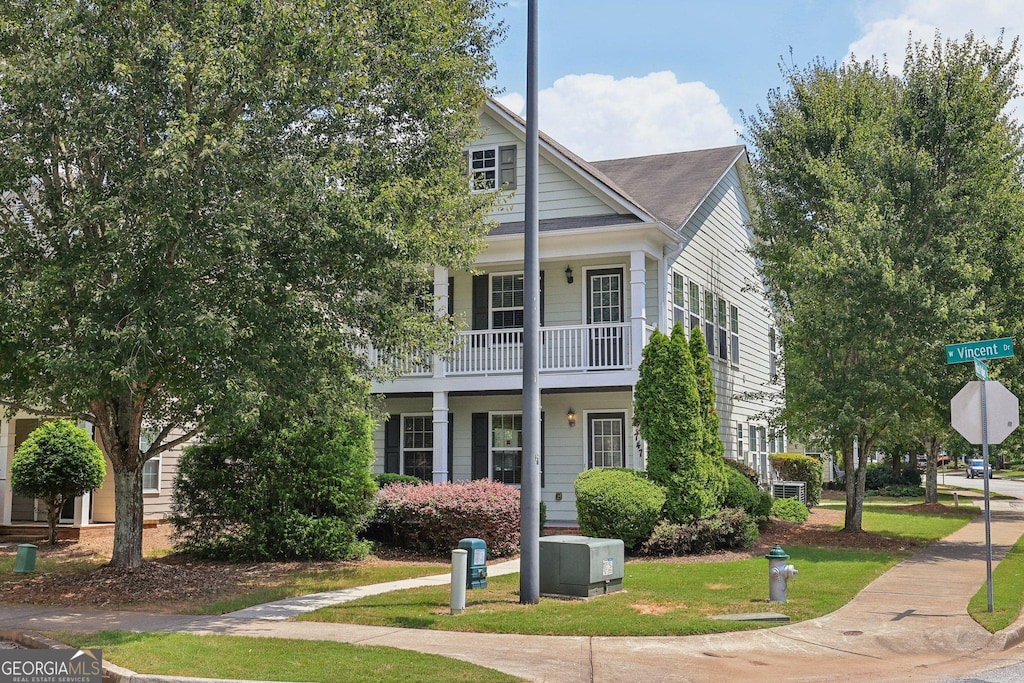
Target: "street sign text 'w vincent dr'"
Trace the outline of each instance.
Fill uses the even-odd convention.
[[[945,346],[947,364],[952,364],[979,360],[983,361],[992,359],[1014,357],[1014,351],[1013,338],[1001,338],[999,339],[953,344]]]

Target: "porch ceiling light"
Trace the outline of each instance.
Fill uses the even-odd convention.
[[[577,417],[576,413],[573,408],[569,407],[567,414],[567,420],[570,427],[575,427]]]
[[[566,280],[568,284],[572,284],[574,280],[573,275],[573,271],[571,265],[565,269]]]

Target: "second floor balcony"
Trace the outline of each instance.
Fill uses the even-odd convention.
[[[540,329],[541,338],[539,363],[541,373],[579,373],[591,371],[635,370],[634,346],[639,343],[641,348],[645,340],[634,340],[630,322],[599,324],[547,326]],[[371,363],[391,363],[402,377],[434,377],[440,372],[441,376],[487,376],[517,374],[523,371],[523,329],[490,329],[465,331],[458,334],[452,349],[448,354],[438,359],[439,367],[435,372],[434,359],[413,354],[399,358],[387,358],[375,351],[371,352]],[[649,336],[651,328],[645,328],[644,338]]]

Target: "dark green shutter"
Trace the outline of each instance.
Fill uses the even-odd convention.
[[[544,303],[545,299],[545,285],[544,272],[542,269],[539,273],[539,325],[543,326],[545,317],[545,307]]]
[[[472,413],[472,429],[471,433],[472,439],[471,449],[472,461],[472,472],[471,476],[472,480],[489,479],[488,454],[489,430],[488,413]]]
[[[481,275],[474,275],[472,285],[472,324],[474,330],[489,329],[489,308],[488,304],[489,288],[489,276],[485,274]]]
[[[400,473],[401,424],[401,420],[400,415],[391,415],[385,423],[384,446],[384,469],[386,473]]]
[[[454,315],[454,299],[455,277],[448,277],[448,315]]]
[[[541,487],[543,488],[545,484],[545,429],[544,412],[541,412],[540,419],[540,477]]]
[[[498,189],[512,190],[516,189],[516,145],[500,146],[498,151],[499,161],[499,168]]]

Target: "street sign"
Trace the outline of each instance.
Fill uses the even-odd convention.
[[[981,410],[981,388],[984,383],[986,390],[987,444],[999,444],[1019,426],[1019,399],[998,381],[973,381],[966,384],[951,401],[951,425],[971,444],[982,444],[983,440]]]
[[[945,347],[947,364],[1012,357],[1014,356],[1013,338],[1000,338],[1000,339],[952,344]]]
[[[984,361],[977,359],[974,360],[975,373],[978,378],[983,381],[988,381],[989,378],[988,373],[988,366]]]

